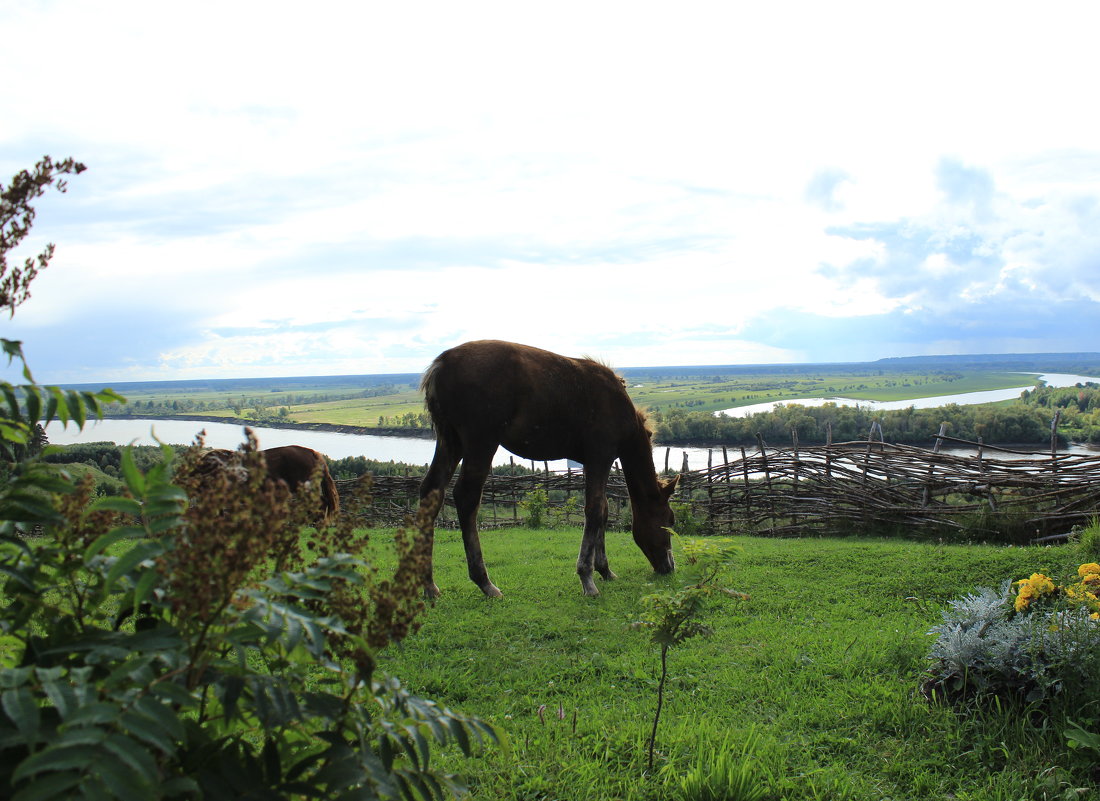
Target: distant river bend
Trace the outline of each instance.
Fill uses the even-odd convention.
[[[84,442],[109,441],[120,445],[133,444],[154,445],[157,441],[174,444],[191,443],[200,430],[206,430],[206,444],[211,447],[234,449],[244,441],[244,425],[203,420],[110,418],[88,423],[82,431],[72,426],[65,427],[54,421],[46,429],[50,443],[62,445]],[[434,442],[432,438],[353,433],[296,428],[290,429],[251,426],[263,448],[294,444],[310,447],[334,459],[360,456],[377,461],[394,461],[417,465],[430,463],[434,450]],[[727,414],[740,416],[768,410],[779,404],[820,405],[827,402],[883,408],[931,407],[954,403],[962,404],[985,403],[1017,397],[1030,386],[991,392],[999,396],[991,399],[989,391],[883,403],[872,401],[816,398],[779,401],[727,410]],[[708,449],[675,447],[669,452],[664,445],[654,448],[654,464],[661,470],[668,454],[670,468],[677,469],[683,464],[683,454],[687,454],[690,467],[699,468],[707,465]],[[1100,382],[1100,378],[1059,374],[1046,374],[1040,377],[1050,386],[1070,386],[1088,381]],[[504,465],[514,459],[517,464],[530,466],[530,462],[499,448],[494,458],[494,465]],[[565,469],[566,463],[562,460],[550,463],[551,469]]]
[[[897,410],[912,407],[920,409],[933,408],[954,404],[959,405],[975,405],[1016,399],[1026,390],[1033,390],[1040,384],[1035,384],[1005,389],[973,392],[893,401],[880,401],[837,397],[825,398],[821,397],[780,400],[731,408],[715,412],[716,415],[725,415],[731,417],[747,417],[757,413],[772,411],[778,405],[797,405],[816,407],[831,403],[841,406],[855,406],[877,410]],[[1051,387],[1072,387],[1079,383],[1100,383],[1100,378],[1069,374],[1048,373],[1037,376],[1040,381]]]

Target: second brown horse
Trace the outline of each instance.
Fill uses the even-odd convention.
[[[318,520],[322,525],[327,524],[339,511],[339,494],[324,457],[321,453],[303,446],[291,445],[261,450],[265,462],[269,480],[283,481],[294,494],[301,485],[312,480],[315,474],[320,478],[320,506]],[[240,452],[223,449],[211,449],[204,454],[198,464],[198,473],[215,471],[243,471],[240,461]]]
[[[585,595],[600,594],[592,578],[593,569],[605,579],[615,579],[606,556],[605,535],[608,513],[606,486],[613,461],[620,461],[631,501],[633,538],[657,573],[669,573],[675,568],[669,529],[675,520],[669,502],[679,479],[659,480],[653,466],[651,436],[644,413],[633,405],[622,379],[606,366],[587,358],[577,359],[510,342],[487,340],[465,343],[440,354],[424,374],[421,385],[437,436],[435,454],[419,491],[422,499],[434,491],[444,492],[460,461],[463,465],[454,489],[454,501],[462,532],[469,575],[487,596],[501,596],[501,591],[490,581],[484,563],[476,524],[482,491],[498,444],[520,457],[540,461],[570,459],[585,465],[585,524],[576,570]],[[438,596],[429,560],[425,583],[427,595]]]

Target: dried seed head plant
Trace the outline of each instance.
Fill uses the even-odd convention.
[[[161,558],[161,572],[168,578],[172,608],[181,625],[209,625],[232,601],[240,588],[254,586],[271,572],[271,554],[280,551],[281,539],[298,535],[288,525],[290,492],[284,483],[269,481],[254,433],[246,429],[246,440],[239,449],[240,470],[201,470],[200,465],[205,450],[202,435],[184,454],[174,480],[188,494],[189,504],[184,516],[186,523],[172,547]]]

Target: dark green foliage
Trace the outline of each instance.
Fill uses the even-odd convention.
[[[823,444],[830,429],[833,442],[858,441],[867,439],[872,422],[879,421],[887,441],[928,446],[933,442],[941,424],[947,422],[947,435],[975,442],[980,436],[986,443],[1023,444],[1049,444],[1052,410],[1040,406],[951,405],[930,409],[908,409],[882,411],[861,407],[826,404],[820,407],[786,405],[744,418],[716,416],[708,412],[690,412],[679,409],[651,413],[650,417],[655,428],[655,440],[659,443],[756,446],[758,432],[769,445],[790,444],[792,430],[796,430],[800,444]]]
[[[1066,435],[1074,440],[1093,444],[1100,443],[1100,387],[1092,382],[1071,387],[1054,388],[1042,387],[1030,392],[1025,392],[1023,396],[1024,403],[1033,408],[1041,410],[1051,418],[1056,411],[1059,415],[1059,427]]]
[[[537,486],[527,493],[519,504],[525,515],[525,524],[528,529],[542,529],[547,523],[549,500],[546,490]]]
[[[423,475],[426,470],[426,465],[413,465],[400,462],[390,461],[385,462],[374,460],[361,456],[329,459],[329,469],[335,479],[345,479],[356,478],[368,474],[383,476]]]
[[[423,476],[428,468],[426,464],[416,465],[393,461],[377,461],[360,456],[329,460],[329,467],[334,478],[341,479],[357,478],[368,473],[377,476]],[[521,465],[497,465],[492,468],[492,475],[527,475],[540,472]]]
[[[123,494],[122,469],[123,448],[112,442],[94,442],[52,447],[42,455],[45,462],[62,466],[71,475],[78,478],[90,472],[94,480],[94,494],[98,496]],[[162,460],[164,456],[161,448],[156,446],[131,446],[129,450],[134,464],[140,471],[147,471]],[[182,446],[172,446],[177,452],[182,450]]]
[[[98,467],[111,475],[120,475],[124,449],[115,443],[103,441],[56,446],[43,458],[48,463],[63,464],[84,463]],[[162,447],[135,445],[129,448],[130,456],[139,470],[147,471],[163,459]],[[179,446],[173,446],[173,450],[180,452],[183,448]]]

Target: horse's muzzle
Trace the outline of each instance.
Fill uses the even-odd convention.
[[[671,573],[675,570],[675,562],[672,550],[671,549],[666,552],[665,557],[661,562],[654,564],[654,569],[656,573],[664,575]]]

